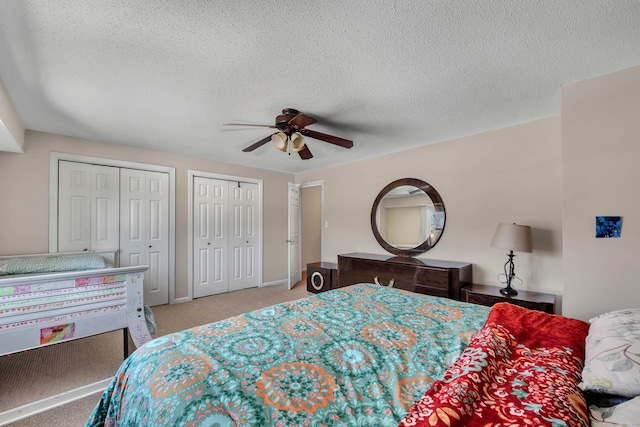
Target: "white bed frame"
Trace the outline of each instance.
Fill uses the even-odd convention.
[[[147,266],[113,268],[116,251],[95,251],[93,252],[38,254],[0,257],[0,261],[14,258],[47,257],[93,253],[102,256],[109,268],[69,272],[8,276],[0,276],[0,356],[121,329],[124,337],[124,358],[128,357],[128,332],[137,348],[151,339],[145,321],[143,302],[143,279]]]

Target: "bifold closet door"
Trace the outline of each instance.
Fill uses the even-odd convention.
[[[69,252],[95,250],[116,250],[119,246],[119,168],[68,161],[60,161],[58,167],[58,252]]]
[[[259,247],[258,231],[259,227],[259,202],[258,185],[253,183],[237,183],[231,182],[229,190],[230,194],[229,207],[229,248],[230,252],[229,265],[229,290],[238,290],[258,286],[257,265],[258,265]]]
[[[229,226],[228,213],[229,181],[198,177],[194,177],[193,186],[193,270],[194,298],[197,298],[229,291],[228,274],[229,241],[228,232]]]
[[[169,303],[169,177],[167,173],[120,168],[120,266],[148,265],[149,268],[144,277],[144,302],[151,306]]]

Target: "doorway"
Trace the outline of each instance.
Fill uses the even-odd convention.
[[[319,180],[300,184],[300,217],[301,230],[300,234],[301,246],[301,269],[306,272],[306,266],[310,263],[322,261],[323,251],[324,229],[324,180]]]
[[[312,186],[302,187],[300,192],[301,194],[301,258],[303,270],[310,263],[322,261],[322,186]]]

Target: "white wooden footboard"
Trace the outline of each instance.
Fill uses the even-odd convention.
[[[150,339],[144,316],[143,301],[143,279],[147,266],[128,267],[16,276],[0,276],[0,356],[21,351],[85,337],[119,329],[128,329],[134,342],[138,347]]]

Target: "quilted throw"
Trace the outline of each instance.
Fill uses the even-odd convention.
[[[436,381],[400,423],[400,427],[444,426],[487,427],[544,426],[589,426],[587,407],[584,397],[578,386],[584,361],[585,341],[589,326],[586,322],[526,309],[506,303],[501,303],[494,306],[485,324],[461,356],[446,372],[442,380]]]
[[[283,426],[396,426],[413,404],[462,352],[487,318],[490,308],[368,284],[361,284],[334,290],[298,300],[273,306],[152,340],[134,352],[122,365],[96,407],[86,426]]]
[[[6,274],[29,274],[55,272],[78,271],[82,270],[101,269],[107,267],[103,256],[88,254],[86,255],[64,256],[14,258],[8,261],[6,268]]]

